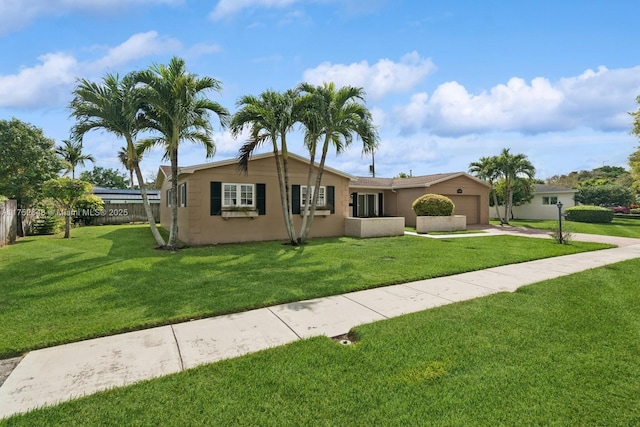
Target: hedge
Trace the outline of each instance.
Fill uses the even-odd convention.
[[[413,201],[412,207],[417,216],[451,216],[455,208],[455,206],[451,199],[445,196],[434,194],[426,194]]]
[[[566,219],[570,221],[589,223],[610,223],[614,216],[614,212],[610,209],[597,206],[575,206],[566,209]]]

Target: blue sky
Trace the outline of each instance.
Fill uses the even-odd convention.
[[[106,74],[145,69],[153,63],[167,63],[172,56],[184,57],[189,71],[221,80],[224,91],[210,96],[234,113],[236,100],[244,94],[257,94],[267,89],[286,90],[305,80],[317,84],[327,81],[364,87],[381,139],[375,159],[377,176],[394,176],[401,172],[419,174],[466,171],[469,163],[483,156],[498,154],[503,147],[529,156],[540,178],[608,165],[627,167],[627,157],[637,148],[638,140],[630,134],[631,120],[627,113],[638,109],[635,99],[640,93],[640,59],[635,53],[640,4],[637,0],[521,1],[297,0],[227,0],[209,1],[165,0],[0,0],[0,119],[17,118],[37,126],[58,142],[68,138],[72,124],[67,107],[77,77],[98,80]],[[180,164],[185,166],[236,157],[242,138],[235,140],[214,121],[217,154],[208,160],[202,147],[186,144],[180,148]],[[93,132],[84,137],[85,152],[93,154],[99,166],[122,169],[115,154],[124,143],[107,133]],[[363,158],[357,141],[344,154],[329,157],[327,165],[355,175],[367,175],[371,158]],[[153,176],[162,160],[159,148],[148,154],[142,164],[145,176]],[[299,134],[293,134],[293,151],[304,155]]]

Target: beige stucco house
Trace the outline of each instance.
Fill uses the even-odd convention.
[[[281,205],[279,185],[272,152],[253,156],[246,174],[238,171],[236,159],[179,168],[178,180],[178,239],[190,245],[198,245],[252,241],[287,240]],[[415,226],[416,216],[411,207],[414,200],[425,193],[437,193],[451,198],[456,206],[454,214],[467,216],[467,224],[488,224],[489,185],[463,172],[403,178],[385,178],[355,177],[325,166],[320,191],[318,205],[327,209],[317,209],[309,237],[344,236],[346,217],[380,217],[397,216],[404,217],[406,225]],[[300,202],[305,198],[309,159],[293,154],[289,154],[289,171],[296,231],[301,229],[303,207]],[[171,189],[171,175],[169,166],[160,166],[157,182],[160,190],[160,224],[167,230],[170,224],[169,196]]]
[[[254,155],[250,161],[247,175],[239,171],[236,159],[179,168],[178,181],[178,239],[191,245],[198,245],[253,241],[286,240],[287,236],[282,211],[279,187],[273,153]],[[344,219],[349,213],[349,184],[353,176],[325,166],[321,184],[318,205],[325,205],[327,209],[317,210],[309,237],[344,236]],[[300,206],[306,191],[309,160],[291,153],[289,159],[289,173],[292,194],[295,229],[300,231],[304,206]],[[169,166],[160,166],[157,183],[161,191],[160,223],[163,228],[169,229],[170,221],[169,193],[171,189],[171,175]]]
[[[351,216],[359,217],[376,216],[401,216],[405,218],[405,226],[416,226],[416,216],[412,209],[412,202],[426,193],[440,194],[449,197],[455,205],[454,215],[466,215],[466,221],[467,225],[482,224],[488,224],[489,220],[488,212],[490,187],[487,183],[464,172],[457,172],[402,178],[381,178],[359,177],[351,181],[350,187],[351,195]]]
[[[574,198],[578,190],[574,189],[539,184],[535,184],[535,193],[533,198],[529,203],[519,206],[514,206],[512,210],[514,219],[536,219],[543,220],[548,219],[557,220],[559,215],[557,204],[559,200],[563,205],[563,210],[576,205]]]

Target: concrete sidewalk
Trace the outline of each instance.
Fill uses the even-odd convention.
[[[333,337],[345,334],[354,326],[504,291],[512,292],[522,286],[630,259],[640,258],[640,240],[608,238],[607,242],[621,244],[618,248],[564,256],[498,267],[474,272],[286,304],[244,312],[79,342],[30,352],[22,359],[0,388],[0,419],[35,408],[51,405],[100,391],[174,373],[200,365],[238,356],[281,345],[303,338],[322,335]],[[467,233],[467,238],[480,235]]]

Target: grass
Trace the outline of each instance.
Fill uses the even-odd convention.
[[[582,233],[635,238],[640,238],[640,220],[636,219],[615,217],[610,224],[594,224],[569,221],[563,221],[562,225],[563,229],[575,233]],[[558,220],[522,220],[516,219],[509,222],[511,226],[521,227],[548,230],[551,231],[558,227]],[[491,220],[491,224],[499,225],[499,221],[495,220]]]
[[[5,420],[8,426],[63,425],[202,425],[277,426],[300,425],[320,426],[425,425],[459,426],[486,425],[640,425],[640,310],[640,290],[636,279],[640,262],[633,260],[521,288],[516,293],[502,293],[358,327],[354,333],[360,340],[353,346],[341,346],[322,336],[239,358],[204,366],[178,374],[95,395]]]
[[[155,250],[148,226],[104,226],[75,229],[70,240],[57,236],[29,237],[0,250],[0,358],[15,356],[33,349],[191,319],[247,310],[259,307],[475,270],[507,264],[607,247],[599,244],[575,242],[570,245],[559,245],[550,240],[503,236],[435,240],[411,236],[370,239],[339,238],[315,239],[305,246],[295,248],[276,242],[228,245],[185,249],[176,253]]]

